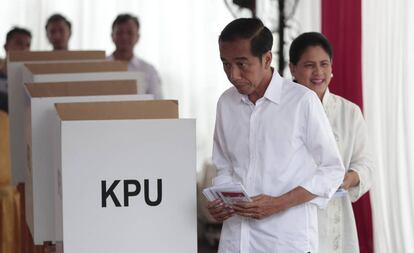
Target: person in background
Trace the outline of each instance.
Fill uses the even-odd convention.
[[[47,20],[45,27],[46,32],[49,43],[53,46],[53,50],[68,50],[68,44],[72,33],[72,29],[71,24],[65,17],[60,14],[52,14]]]
[[[4,45],[4,49],[6,53],[6,58],[0,62],[0,109],[4,111],[8,112],[8,96],[7,73],[7,53],[11,51],[26,51],[30,50],[32,36],[30,31],[26,29],[18,27],[14,27],[6,34],[6,41]]]
[[[140,36],[140,23],[137,17],[127,14],[119,14],[113,22],[111,36],[116,48],[115,51],[106,59],[124,61],[128,62],[128,70],[140,72],[144,74],[145,86],[144,90],[146,94],[152,94],[157,99],[162,98],[161,84],[161,80],[155,68],[150,64],[134,55],[134,46],[138,43]]]
[[[334,133],[344,166],[347,171],[342,183],[342,188],[349,192],[345,196],[334,198],[330,201],[327,208],[323,210],[318,210],[318,216],[320,245],[319,253],[355,253],[359,252],[358,240],[355,220],[351,203],[356,201],[370,189],[373,170],[373,161],[369,149],[367,128],[360,109],[357,105],[339,96],[332,94],[328,89],[332,76],[332,63],[333,55],[332,48],[326,37],[319,33],[310,32],[299,35],[291,44],[289,53],[290,57],[290,70],[295,82],[299,83],[315,91],[324,108]]]
[[[217,176],[213,180],[213,185],[232,183],[242,183],[253,201],[227,205],[217,198],[207,204],[208,211],[217,221],[224,221],[219,246],[219,253],[230,252],[234,253],[279,252],[318,252],[317,208],[325,206],[341,184],[345,172],[330,125],[322,106],[314,92],[305,87],[283,78],[271,66],[273,37],[270,31],[259,19],[251,18],[235,19],[225,27],[219,37],[219,49],[224,71],[233,86],[225,91],[218,100],[217,107],[213,152],[213,161],[217,169]]]

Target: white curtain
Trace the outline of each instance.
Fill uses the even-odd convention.
[[[47,18],[54,13],[60,13],[67,17],[72,23],[72,37],[69,44],[70,49],[75,50],[99,49],[111,53],[114,49],[110,36],[112,22],[119,13],[127,12],[138,16],[141,23],[141,38],[135,52],[140,57],[152,63],[159,70],[163,83],[163,90],[166,98],[178,99],[180,104],[180,116],[184,118],[197,118],[197,128],[198,168],[199,170],[204,160],[211,156],[213,131],[214,127],[216,103],[220,94],[230,85],[222,69],[219,57],[217,38],[220,32],[233,18],[222,0],[15,0],[4,3],[0,9],[0,42],[4,43],[6,33],[14,25],[25,27],[31,30],[33,35],[32,50],[50,50],[51,48],[47,41],[44,26]],[[299,32],[306,30],[320,30],[319,14],[320,10],[319,0],[300,1],[295,18]],[[261,0],[258,4],[274,0]],[[4,57],[4,52],[0,49],[0,56]]]
[[[363,0],[363,66],[364,104],[366,120],[371,133],[375,155],[377,159],[377,167],[371,192],[374,223],[374,234],[375,252],[379,253],[400,252],[411,252],[414,248],[414,173],[413,169],[414,155],[413,145],[414,141],[413,129],[414,125],[414,101],[412,97],[414,93],[414,21],[413,17],[414,9],[414,4],[412,0],[389,1],[385,0]]]
[[[218,51],[217,39],[220,31],[227,23],[233,19],[221,0],[211,1],[176,0],[172,1],[162,0],[14,0],[2,5],[0,9],[0,42],[4,44],[6,32],[14,25],[25,27],[33,32],[32,50],[50,50],[51,48],[47,41],[44,26],[47,18],[54,13],[60,13],[67,17],[72,23],[72,37],[69,44],[70,49],[75,50],[99,49],[111,53],[114,49],[110,36],[112,22],[119,13],[127,12],[138,16],[141,23],[141,38],[135,50],[136,54],[154,65],[158,70],[161,76],[165,98],[178,99],[180,106],[180,118],[197,118],[197,137],[198,157],[199,165],[205,159],[211,155],[212,135],[214,126],[216,101],[221,93],[230,85],[227,80],[222,69]],[[4,51],[0,50],[0,56],[4,57]]]
[[[114,49],[110,37],[111,24],[116,15],[123,12],[128,12],[139,16],[141,23],[141,40],[136,49],[136,54],[154,64],[161,74],[165,97],[180,99],[180,117],[197,118],[197,135],[199,168],[203,161],[211,155],[211,146],[215,115],[216,102],[220,94],[230,86],[222,70],[218,54],[217,37],[222,28],[233,18],[227,10],[222,0],[14,0],[4,2],[0,10],[0,42],[3,46],[6,32],[14,25],[22,26],[30,29],[33,34],[32,50],[46,50],[50,49],[45,36],[44,25],[48,16],[56,12],[63,13],[73,24],[73,35],[70,42],[70,49],[98,49],[110,52]],[[414,101],[411,97],[414,93],[414,4],[412,0],[362,0],[363,8],[363,72],[365,117],[371,133],[375,155],[377,159],[377,170],[374,176],[374,184],[371,192],[374,222],[374,233],[376,253],[409,252],[414,248],[414,165],[414,134],[410,130],[414,129]],[[311,30],[320,31],[320,0],[300,0],[295,18],[299,28],[298,33]],[[265,0],[259,0],[258,5],[265,6]],[[265,7],[258,10],[264,13],[269,14]],[[0,56],[4,56],[4,52],[0,49]]]

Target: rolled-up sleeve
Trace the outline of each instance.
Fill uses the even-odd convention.
[[[309,152],[313,158],[317,166],[315,172],[307,178],[304,181],[300,186],[318,197],[312,200],[311,202],[321,208],[325,207],[330,199],[341,184],[343,180],[345,171],[329,122],[321,103],[314,92],[309,92],[302,102],[305,107],[306,115],[307,118],[305,144]]]

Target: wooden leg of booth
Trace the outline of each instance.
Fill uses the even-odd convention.
[[[55,245],[49,242],[45,242],[44,245],[34,245],[34,242],[28,226],[26,222],[25,213],[25,187],[23,183],[22,183],[17,186],[20,198],[20,204],[19,202],[20,210],[20,231],[21,244],[20,242],[21,253],[56,253]]]
[[[20,226],[21,222],[20,217],[20,196],[18,192],[15,187],[9,185],[7,186],[1,186],[0,189],[0,252],[15,253],[21,253]]]
[[[24,183],[20,183],[16,186],[19,192],[21,197],[20,200],[20,204],[21,212],[20,210],[21,220],[21,243],[22,253],[35,253],[35,248],[33,242],[32,236],[31,236],[29,228],[26,222],[26,218],[25,209],[26,211],[25,204],[25,187]]]
[[[42,253],[56,253],[56,246],[53,244],[49,242],[45,242],[45,244],[43,246],[44,248]]]
[[[33,252],[34,253],[43,253],[44,251],[44,246],[42,246],[36,245],[35,247],[34,245]]]
[[[33,251],[33,253],[56,253],[56,250],[55,245],[45,242],[44,245],[39,246],[39,245],[34,246]]]

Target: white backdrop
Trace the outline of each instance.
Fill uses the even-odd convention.
[[[211,155],[211,146],[215,115],[215,106],[219,95],[230,86],[222,70],[218,55],[217,38],[220,31],[232,18],[222,0],[23,0],[0,0],[0,42],[3,46],[6,33],[14,24],[29,28],[33,34],[32,50],[50,50],[45,37],[44,26],[47,16],[58,11],[68,17],[73,24],[73,34],[70,44],[70,49],[99,49],[111,52],[113,47],[110,37],[111,24],[116,15],[122,12],[128,12],[138,15],[142,23],[140,44],[136,49],[137,54],[155,65],[162,77],[164,93],[167,97],[180,99],[181,117],[197,117],[198,159],[199,164]],[[414,92],[414,42],[413,19],[414,5],[410,0],[389,1],[385,0],[363,0],[363,71],[365,116],[373,139],[378,168],[371,193],[373,210],[376,252],[407,252],[414,247],[414,189],[413,152],[414,134],[408,130],[414,129],[414,99],[410,98]],[[319,0],[305,0],[300,2],[296,17],[301,32],[312,30],[320,31],[320,11]],[[4,52],[0,49],[0,57],[4,56]]]
[[[217,39],[220,32],[228,22],[233,19],[222,0],[69,0],[2,0],[0,11],[0,43],[4,43],[6,33],[14,25],[25,27],[31,30],[33,35],[32,50],[47,50],[51,49],[47,42],[44,26],[47,18],[52,14],[58,12],[64,15],[72,22],[73,32],[69,45],[70,49],[96,49],[105,50],[108,54],[114,50],[110,35],[112,22],[118,13],[128,12],[138,16],[141,22],[141,39],[135,51],[137,55],[152,63],[159,70],[163,83],[163,90],[166,98],[180,99],[180,117],[197,118],[197,131],[198,163],[200,168],[203,161],[211,156],[213,130],[214,126],[216,103],[220,94],[230,86],[222,69],[218,51]],[[298,29],[298,33],[311,30],[320,31],[320,5],[319,0],[300,1],[295,17]],[[0,57],[4,57],[4,51],[0,50]],[[264,0],[257,3],[263,4]]]
[[[365,117],[370,130],[375,154],[377,159],[377,167],[371,192],[374,223],[374,234],[375,252],[379,253],[402,252],[411,252],[414,247],[414,175],[413,166],[414,152],[413,148],[414,140],[414,101],[412,97],[414,93],[414,21],[413,17],[414,9],[414,4],[412,0],[389,1],[385,0],[364,0],[363,5],[363,72]]]

